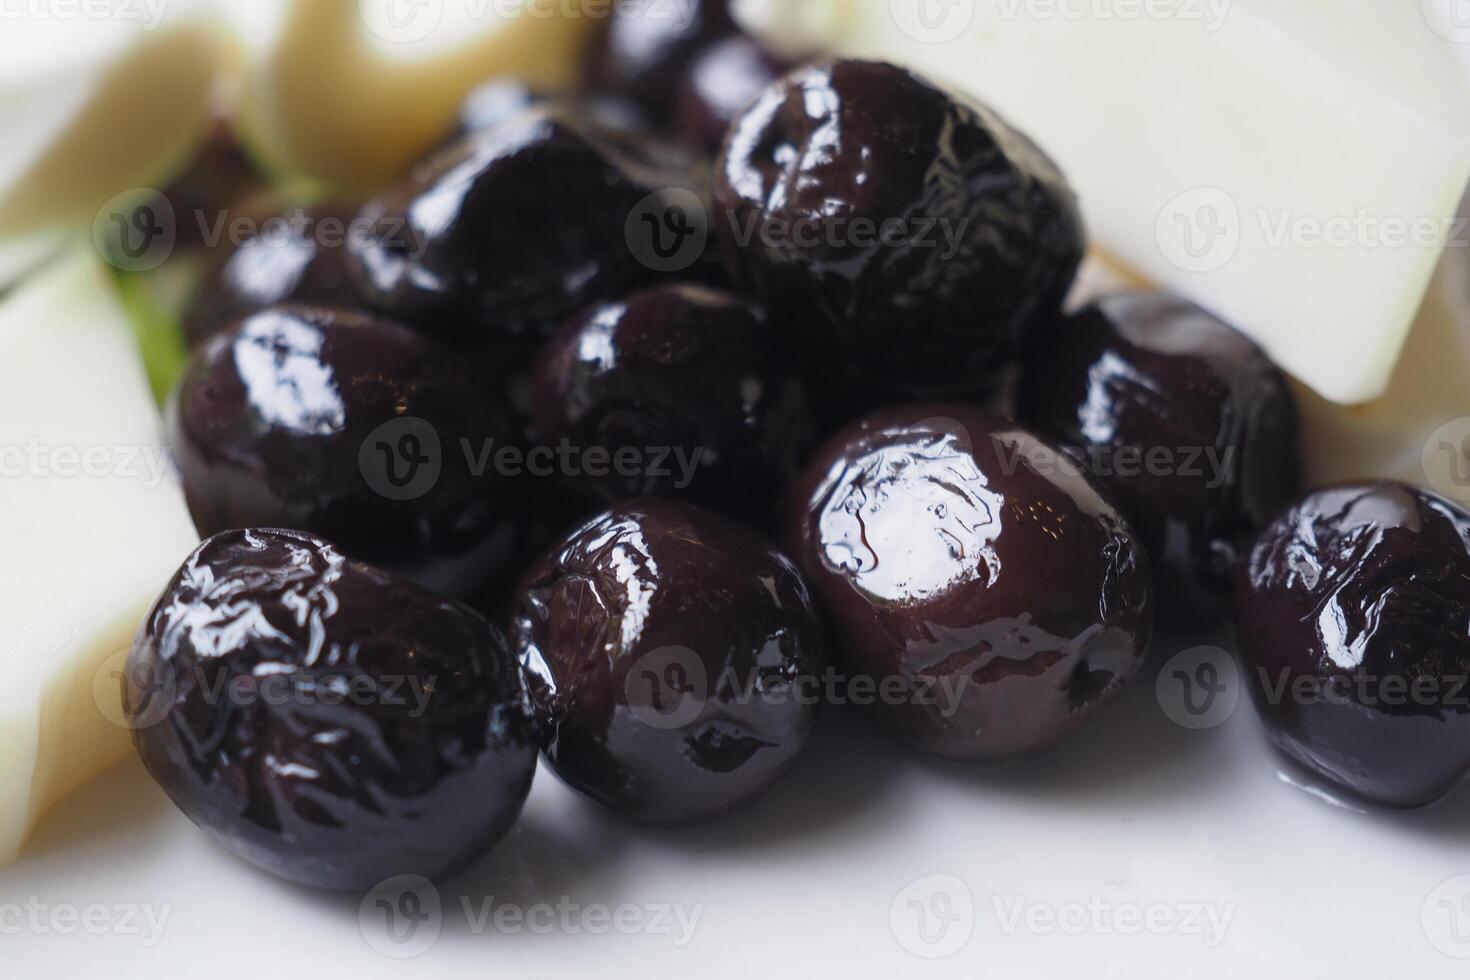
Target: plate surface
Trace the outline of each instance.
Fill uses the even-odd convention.
[[[975,768],[931,763],[890,744],[846,711],[829,712],[795,771],[757,804],[710,828],[670,834],[630,829],[541,772],[520,827],[475,869],[432,890],[393,883],[371,896],[327,897],[282,884],[230,858],[179,815],[132,761],[67,804],[19,864],[0,873],[0,949],[5,975],[210,980],[322,974],[363,980],[407,974],[444,978],[725,976],[1231,978],[1253,975],[1463,977],[1470,966],[1470,791],[1431,811],[1406,814],[1355,811],[1304,790],[1271,751],[1224,650],[1198,652],[1165,640],[1156,645],[1151,668],[1082,735],[1041,759],[1005,767]]]

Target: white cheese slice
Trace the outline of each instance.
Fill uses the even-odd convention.
[[[1307,477],[1313,486],[1373,477],[1395,479],[1432,488],[1470,508],[1470,252],[1458,248],[1447,253],[1432,282],[1385,395],[1365,405],[1343,406],[1331,403],[1301,386],[1297,392],[1303,419]]]
[[[120,192],[161,182],[187,158],[209,121],[213,84],[229,50],[226,32],[205,0],[98,0],[99,4],[15,4],[0,13],[0,155],[0,245],[56,226],[89,222],[109,199]],[[110,17],[97,16],[98,9],[113,11]]]
[[[580,0],[518,0],[508,3],[465,0],[313,0],[282,6],[281,0],[267,0],[257,8],[236,10],[239,27],[254,49],[242,92],[241,135],[257,161],[281,179],[302,179],[339,188],[370,190],[397,177],[439,142],[453,126],[461,101],[476,84],[496,76],[515,76],[540,89],[564,88],[576,74],[582,35],[597,19],[580,12]]]
[[[1055,157],[1075,184],[1095,242],[1134,271],[1197,301],[1253,336],[1289,371],[1331,402],[1360,403],[1382,396],[1448,236],[1470,246],[1470,234],[1453,220],[1470,172],[1470,85],[1465,62],[1470,33],[1435,15],[1440,0],[827,0],[742,0],[739,14],[776,44],[895,61],[969,91],[998,109]]]
[[[14,858],[34,822],[69,791],[130,752],[130,734],[121,720],[119,682],[115,674],[147,607],[198,540],[163,450],[160,419],[112,283],[94,252],[80,249],[27,282],[0,304],[0,537],[5,549],[0,575],[3,617],[0,648],[6,683],[0,685],[0,865]]]

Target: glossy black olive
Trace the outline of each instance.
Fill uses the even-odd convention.
[[[806,575],[832,631],[831,658],[840,668],[886,695],[870,700],[874,717],[901,740],[928,753],[968,762],[1010,759],[1043,750],[1078,728],[1122,687],[1139,666],[1150,638],[1153,618],[1150,563],[1127,523],[1069,456],[1010,421],[967,406],[939,404],[887,410],[850,427],[821,450],[793,491],[787,543]]]
[[[758,309],[728,294],[690,285],[670,285],[638,293],[625,300],[596,307],[569,323],[544,350],[533,389],[533,437],[548,448],[567,443],[581,451],[579,472],[563,476],[610,502],[634,497],[680,495],[749,516],[772,515],[778,497],[810,443],[805,386],[776,356],[773,329]],[[612,459],[589,476],[585,451],[595,447]]]
[[[198,352],[169,410],[169,433],[192,514],[202,535],[243,527],[291,527],[323,536],[352,556],[391,569],[438,590],[463,595],[475,589],[508,559],[517,526],[509,480],[485,462],[487,447],[504,446],[512,437],[499,405],[486,397],[458,354],[404,326],[344,311],[289,305],[253,314]]]
[[[148,615],[124,670],[124,709],[147,770],[186,815],[236,855],[283,878],[314,887],[362,891],[398,873],[442,877],[473,861],[510,829],[528,793],[534,775],[538,736],[517,665],[497,630],[470,609],[366,565],[347,560],[330,545],[299,532],[242,529],[207,540],[185,563]]]
[[[861,365],[870,383],[916,394],[967,393],[985,387],[1016,354],[1027,328],[1057,312],[1084,253],[1084,232],[1074,198],[1061,173],[1042,152],[988,109],[960,99],[907,71],[885,64],[844,60],[801,68],[766,90],[735,124],[716,169],[714,227],[738,287],[793,324],[807,359],[820,364],[852,360]]]
[[[1440,496],[1404,485],[1387,483],[1338,487],[1310,494],[1266,530],[1239,574],[1237,603],[1242,655],[1255,701],[1275,742],[1284,752],[1339,790],[1375,802],[1405,807],[1429,804],[1452,792],[1470,773],[1470,514]]]
[[[291,302],[350,307],[363,305],[361,298],[347,277],[345,265],[346,239],[352,232],[356,209],[346,205],[331,204],[313,208],[295,208],[251,220],[256,233],[219,253],[190,298],[183,317],[186,342],[193,350],[244,316],[275,305]]]
[[[1077,455],[1098,480],[1110,488],[1149,549],[1159,580],[1160,616],[1173,622],[1229,614],[1225,597],[1237,563],[1263,527],[1296,497],[1302,480],[1297,411],[1287,378],[1258,346],[1226,324],[1186,300],[1158,292],[1116,295],[1037,331],[1029,344],[1018,399],[1019,418]]]
[[[613,297],[654,278],[655,271],[629,242],[628,226],[653,199],[697,185],[690,156],[647,135],[602,126],[582,112],[552,104],[528,111],[461,142],[417,169],[410,178],[365,208],[363,216],[374,231],[349,243],[349,270],[375,307],[430,333],[454,337],[510,337],[547,333],[589,303]]]
[[[696,56],[680,82],[675,114],[675,128],[683,136],[712,154],[719,152],[733,124],[763,91],[791,67],[754,39],[744,34],[738,34],[711,45]]]
[[[687,824],[717,817],[753,799],[790,766],[806,739],[817,707],[810,683],[824,668],[821,639],[808,591],[791,563],[744,528],[720,516],[675,500],[626,502],[582,527],[529,571],[521,589],[512,632],[543,727],[547,760],[568,784],[634,821],[657,825]]]
[[[711,44],[738,31],[729,10],[729,0],[689,0],[685,2],[618,5],[594,33],[588,55],[586,86],[590,92],[623,96],[643,106],[660,124],[670,116],[680,79],[695,56]]]

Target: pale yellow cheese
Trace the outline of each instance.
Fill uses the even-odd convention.
[[[163,7],[158,23],[117,18],[8,18],[0,21],[0,144],[0,251],[16,240],[55,228],[88,223],[115,194],[163,183],[188,158],[210,122],[215,83],[232,50],[222,24],[200,0],[178,0]],[[147,8],[134,5],[118,9],[144,16]]]
[[[307,179],[335,187],[370,190],[394,178],[433,147],[452,128],[459,105],[473,87],[489,77],[516,76],[541,89],[565,87],[576,74],[581,39],[595,19],[577,14],[580,0],[531,0],[507,5],[465,0],[438,0],[417,5],[400,0],[313,0],[288,6],[282,24],[252,23],[250,35],[264,39],[247,72],[241,113],[243,137],[256,158],[280,178]]]
[[[121,715],[118,669],[145,610],[198,540],[162,446],[160,419],[107,269],[91,250],[79,250],[31,280],[0,304],[0,536],[6,559],[0,563],[1,662],[7,679],[0,687],[0,864],[13,859],[38,817],[75,787],[131,752],[130,735]]]

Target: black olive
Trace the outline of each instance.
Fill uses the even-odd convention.
[[[1037,331],[1029,345],[1018,398],[1019,417],[1075,454],[1115,496],[1148,547],[1159,578],[1160,613],[1173,624],[1228,616],[1228,591],[1237,563],[1265,525],[1295,498],[1302,482],[1297,409],[1287,378],[1255,343],[1194,304],[1160,292],[1116,295]]]
[[[330,545],[299,532],[242,529],[207,540],[185,563],[146,618],[125,670],[124,708],[146,769],[188,817],[239,857],[293,882],[330,889],[365,890],[397,873],[444,877],[473,861],[510,829],[528,794],[536,766],[537,732],[518,668],[497,630],[468,608],[369,566],[347,560]]]
[[[447,149],[364,209],[363,218],[372,231],[349,242],[349,270],[375,308],[428,332],[450,338],[493,339],[546,335],[590,302],[612,298],[658,277],[657,256],[644,255],[630,241],[630,226],[645,213],[658,222],[682,195],[692,198],[684,212],[699,204],[694,160],[688,154],[649,135],[604,126],[584,112],[565,105],[548,105],[518,114]],[[696,217],[680,212],[692,227]]]
[[[897,738],[930,754],[965,761],[1003,761],[1043,750],[1079,728],[1136,673],[1149,642],[1153,623],[1151,572],[1146,554],[1123,517],[1069,456],[1008,420],[962,405],[939,404],[887,410],[856,424],[832,439],[816,456],[792,493],[786,542],[812,586],[832,632],[831,658],[849,677],[865,681],[872,715]]]
[[[684,2],[617,6],[593,33],[588,54],[587,87],[590,92],[627,98],[642,106],[659,126],[664,124],[672,112],[679,82],[693,59],[711,44],[739,31],[730,13],[728,0],[688,0]]]
[[[217,255],[188,301],[183,317],[186,342],[194,350],[245,315],[282,303],[297,302],[331,306],[359,306],[364,301],[346,275],[346,239],[352,234],[357,210],[347,205],[329,204],[311,208],[295,208],[255,219],[255,233]]]
[[[766,90],[736,122],[716,167],[714,227],[736,284],[793,327],[797,349],[811,362],[836,371],[855,361],[868,384],[911,394],[959,394],[984,389],[1015,356],[1029,327],[1057,313],[1084,253],[1084,232],[1073,195],[1062,175],[1044,153],[992,112],[889,64],[841,60],[799,69]]]
[[[523,582],[511,634],[544,728],[546,757],[557,773],[574,788],[637,822],[659,825],[688,824],[720,816],[756,797],[793,763],[811,728],[820,691],[813,688],[824,666],[821,636],[808,592],[793,565],[748,530],[718,515],[675,500],[644,500],[625,503],[587,523],[533,567]]]
[[[544,349],[533,390],[533,432],[549,449],[565,442],[584,453],[593,446],[609,457],[592,476],[582,464],[568,480],[607,501],[677,494],[751,517],[771,516],[777,498],[808,445],[807,397],[802,382],[775,354],[775,329],[757,308],[725,293],[690,285],[668,285],[639,293],[621,301],[594,307],[567,325]]]
[[[1400,484],[1378,483],[1337,487],[1314,493],[1295,505],[1264,532],[1238,576],[1237,603],[1242,656],[1254,698],[1274,741],[1285,753],[1337,789],[1359,798],[1400,807],[1422,806],[1445,797],[1470,775],[1470,514],[1435,494]]]
[[[386,567],[441,591],[468,595],[502,567],[513,548],[517,525],[511,479],[493,467],[493,452],[513,440],[503,410],[465,367],[463,356],[402,325],[340,310],[286,305],[250,315],[197,353],[169,409],[169,433],[191,512],[202,536],[243,527],[290,527],[324,536],[353,557]]]

